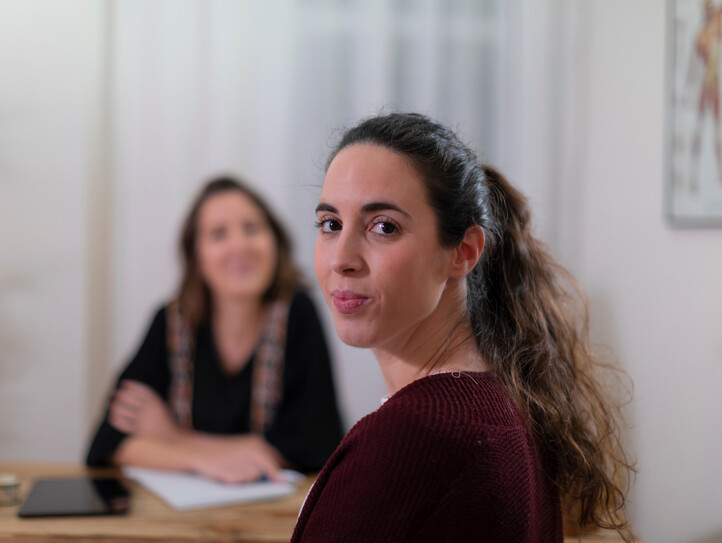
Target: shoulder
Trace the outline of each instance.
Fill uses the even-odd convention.
[[[169,330],[175,321],[183,329],[186,327],[182,318],[182,312],[179,308],[177,301],[174,300],[167,303],[157,306],[154,311],[150,326],[148,330],[148,336],[165,339],[169,335]]]
[[[515,401],[500,380],[492,372],[448,372],[436,374],[416,380],[395,393],[384,405],[388,412],[394,412],[428,427],[443,432],[448,432],[448,425],[452,425],[454,431],[484,427],[501,426],[522,426],[523,422]],[[465,422],[462,429],[458,423],[461,419]]]
[[[385,488],[395,485],[402,489],[423,488],[441,492],[457,484],[465,485],[471,469],[478,485],[484,486],[495,478],[494,472],[507,473],[518,468],[528,470],[533,463],[533,452],[523,420],[510,395],[500,381],[491,374],[466,373],[455,377],[451,374],[431,376],[419,380],[398,391],[377,410],[363,418],[350,430],[329,462],[329,469],[345,466],[344,472],[351,466],[371,482],[382,480]]]
[[[484,446],[487,440],[495,441],[500,432],[510,431],[521,436],[526,435],[524,423],[514,401],[498,378],[489,373],[462,373],[458,374],[438,374],[415,381],[395,393],[379,409],[363,418],[348,432],[343,444],[347,451],[373,449],[376,456],[412,458],[421,454],[426,460],[433,458],[437,465],[464,463],[471,453]]]
[[[444,495],[464,471],[469,462],[474,458],[473,453],[475,432],[455,432],[468,425],[463,411],[452,412],[446,408],[443,400],[428,392],[426,385],[406,387],[395,394],[378,409],[359,420],[349,431],[324,467],[312,492],[307,509],[319,508],[315,515],[328,515],[327,510],[337,511],[341,505],[353,507],[353,502],[368,503],[380,519],[401,502],[408,503],[411,498],[424,511],[435,502],[435,497]],[[353,493],[348,493],[348,488],[354,488]]]
[[[168,352],[166,322],[167,324],[166,307],[165,305],[155,309],[150,325],[147,329],[145,336],[136,353],[124,370],[120,373],[120,379],[131,379],[141,381],[151,385],[160,393],[164,393],[163,387],[166,379],[167,357]]]
[[[153,323],[166,323],[168,316],[171,312],[176,312],[178,311],[176,302],[170,302],[156,307],[153,314]]]
[[[149,329],[149,335],[161,335],[165,336],[166,332],[166,328],[170,312],[173,305],[174,304],[170,303],[168,304],[164,304],[155,308]]]

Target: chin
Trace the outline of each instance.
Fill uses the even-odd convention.
[[[253,287],[244,288],[240,288],[239,287],[227,289],[225,292],[226,295],[232,298],[261,298],[266,291],[266,289],[261,289]]]
[[[336,325],[336,330],[342,342],[348,345],[359,348],[371,348],[376,343],[374,334],[369,331],[361,329],[352,323],[339,323],[337,320]]]
[[[237,295],[252,295],[250,296],[261,295],[267,291],[271,284],[271,281],[259,278],[257,279],[253,279],[239,280],[234,282],[230,282],[226,286],[226,291]]]

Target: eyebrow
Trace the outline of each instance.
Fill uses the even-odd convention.
[[[410,218],[411,216],[406,212],[395,204],[388,202],[374,202],[363,205],[362,212],[367,213],[379,211],[392,210],[396,211]],[[333,205],[321,202],[316,208],[316,213],[323,211],[334,213],[338,213],[338,211]]]

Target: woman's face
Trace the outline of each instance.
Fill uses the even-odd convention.
[[[277,251],[275,238],[262,210],[247,196],[241,192],[236,190],[219,193],[210,197],[202,204],[198,214],[196,249],[200,274],[214,296],[249,297],[260,298],[270,286],[273,280],[277,264]]]
[[[391,342],[406,342],[434,312],[438,305],[449,276],[451,251],[441,247],[438,241],[435,215],[427,200],[425,189],[418,173],[405,158],[385,148],[369,144],[357,144],[345,148],[336,155],[327,171],[317,212],[319,230],[315,252],[315,270],[327,301],[332,311],[339,336],[346,344],[369,348],[391,346]]]

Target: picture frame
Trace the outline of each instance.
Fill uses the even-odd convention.
[[[672,227],[722,227],[722,0],[667,0],[666,102],[665,171],[665,216]]]

